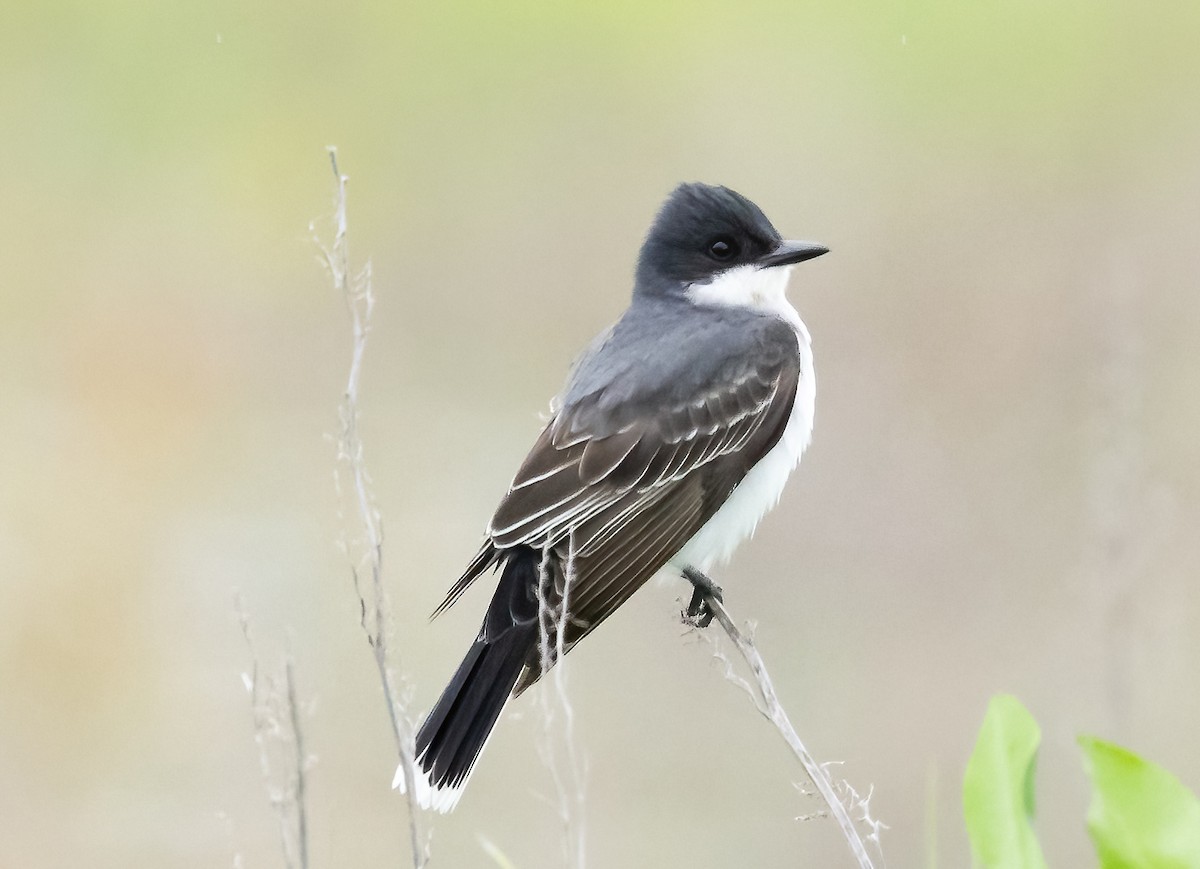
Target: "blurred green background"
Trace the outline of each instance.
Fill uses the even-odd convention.
[[[464,565],[575,352],[625,306],[636,247],[662,196],[683,179],[725,183],[757,201],[785,234],[822,240],[834,253],[796,270],[791,296],[813,332],[820,383],[815,440],[781,505],[720,577],[735,615],[757,618],[759,642],[803,737],[873,801],[890,867],[968,864],[959,800],[960,775],[991,693],[1017,693],[1043,726],[1038,827],[1052,865],[1090,866],[1078,731],[1120,741],[1200,788],[1200,292],[1200,4],[1119,2],[611,3],[6,3],[0,33],[0,481],[0,866],[278,866],[277,829],[263,789],[242,672],[251,665],[233,613],[235,589],[245,597],[266,666],[290,643],[307,709],[313,866],[405,865],[404,802],[390,791],[392,743],[342,553],[330,437],[350,352],[346,312],[316,262],[307,223],[331,213],[327,144],[337,144],[350,182],[351,251],[373,259],[379,300],[363,386],[364,438],[386,530],[386,580],[397,605],[396,644],[420,710],[430,706],[475,632],[489,589],[477,589],[435,624],[425,618]],[[850,861],[831,822],[793,820],[815,810],[781,741],[677,621],[682,589],[650,586],[571,656],[570,683],[590,769],[588,835],[592,866],[840,866]],[[436,866],[487,866],[478,836],[494,841],[521,869],[560,865],[551,783],[535,752],[537,705],[528,695],[511,707],[456,814],[435,823]]]

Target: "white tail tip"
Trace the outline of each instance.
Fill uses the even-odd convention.
[[[465,780],[454,786],[433,786],[429,778],[429,774],[418,766],[414,766],[415,780],[415,796],[417,804],[423,809],[436,811],[440,813],[448,813],[455,808],[465,787]],[[402,793],[406,792],[405,785],[404,766],[402,762],[397,769],[391,786]]]

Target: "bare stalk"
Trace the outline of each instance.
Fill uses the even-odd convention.
[[[564,568],[562,589],[557,604],[552,600],[553,572],[550,547],[545,548],[539,571],[538,595],[539,611],[539,650],[541,671],[545,675],[553,665],[553,692],[546,686],[538,693],[544,733],[538,745],[539,754],[551,773],[557,796],[557,809],[562,826],[564,855],[568,865],[577,869],[584,869],[586,858],[584,814],[586,785],[586,767],[578,752],[574,731],[574,710],[567,691],[565,659],[566,653],[564,615],[569,612],[570,596],[574,579],[574,555],[572,542]],[[556,719],[561,712],[563,721],[560,731],[556,727]],[[561,742],[563,759],[555,744]]]
[[[262,676],[260,664],[252,639],[249,618],[239,597],[235,604],[238,620],[251,657],[251,671],[243,674],[244,684],[251,696],[255,741],[259,751],[260,767],[270,803],[278,818],[283,856],[287,869],[309,869],[306,797],[306,774],[310,761],[305,750],[300,708],[294,679],[294,663],[290,652],[285,653],[282,677],[272,675]],[[235,865],[240,862],[240,854],[235,860]]]
[[[1103,676],[1114,733],[1128,738],[1133,724],[1137,682],[1135,678],[1136,646],[1147,568],[1172,520],[1147,484],[1145,445],[1142,431],[1145,341],[1139,306],[1141,288],[1126,252],[1117,251],[1105,266],[1104,289],[1095,293],[1101,304],[1094,393],[1096,399],[1091,422],[1087,484],[1088,504],[1085,550],[1082,567],[1089,584],[1088,600],[1098,602],[1099,629],[1106,657]]]
[[[727,675],[749,694],[759,712],[772,722],[801,764],[807,776],[827,806],[829,814],[836,820],[852,853],[862,869],[874,869],[874,865],[847,806],[847,802],[862,809],[864,817],[859,819],[871,826],[872,832],[866,837],[879,846],[878,835],[883,825],[870,818],[869,807],[870,793],[864,801],[850,788],[847,794],[848,800],[843,800],[824,766],[815,761],[797,734],[780,702],[764,662],[750,636],[739,628],[720,599],[711,593],[705,592],[705,603],[709,611],[719,622],[742,656],[752,673],[757,691],[753,690],[747,682],[736,675],[726,659]],[[843,783],[843,791],[849,787]]]
[[[422,842],[417,820],[415,749],[412,724],[406,712],[403,682],[398,686],[390,662],[389,636],[390,626],[390,605],[382,579],[383,534],[381,517],[372,494],[359,427],[359,386],[375,301],[370,260],[356,275],[351,269],[347,236],[347,177],[338,169],[336,147],[328,150],[336,183],[333,240],[329,247],[313,234],[336,291],[344,300],[352,323],[352,356],[339,414],[338,465],[334,480],[340,495],[346,495],[342,475],[349,476],[350,497],[360,527],[358,533],[342,541],[350,559],[354,591],[359,603],[361,625],[373,653],[405,783],[404,792],[408,801],[409,833],[413,866],[421,869],[428,859],[428,844]],[[364,592],[362,578],[364,571],[369,580],[369,592]]]
[[[294,677],[294,663],[290,653],[285,654],[284,665],[284,686],[288,715],[291,728],[295,776],[294,797],[300,869],[307,869],[309,864],[308,855],[307,815],[306,802],[306,775],[307,757],[305,751]]]

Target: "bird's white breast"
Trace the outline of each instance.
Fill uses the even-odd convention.
[[[678,570],[690,565],[705,573],[728,560],[738,545],[753,533],[762,517],[777,504],[788,479],[811,440],[815,406],[815,375],[810,335],[796,310],[788,301],[785,294],[790,268],[760,269],[750,266],[732,269],[708,284],[692,286],[691,294],[699,303],[740,305],[775,314],[790,324],[797,333],[800,359],[800,376],[792,411],[780,440],[747,474],[723,505],[671,561]]]

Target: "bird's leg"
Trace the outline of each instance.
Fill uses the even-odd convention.
[[[692,598],[683,616],[685,621],[697,627],[704,628],[710,624],[714,615],[708,605],[708,598],[715,598],[718,602],[723,602],[722,590],[708,576],[696,569],[690,566],[683,569],[682,574],[694,587]]]

